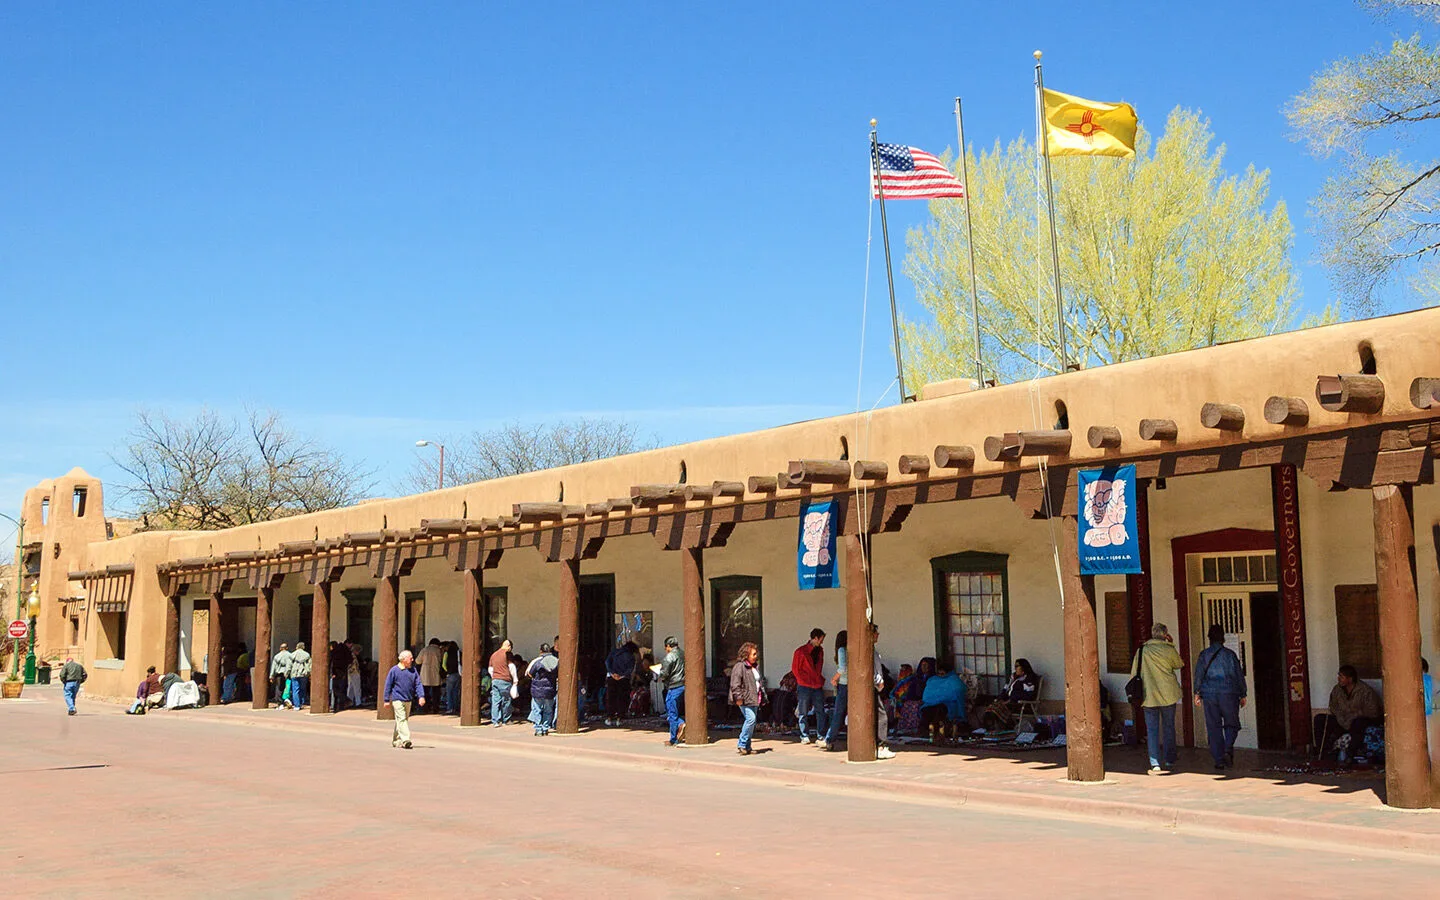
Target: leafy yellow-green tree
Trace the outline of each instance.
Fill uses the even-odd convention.
[[[1396,145],[1430,148],[1436,147],[1436,124],[1440,122],[1440,50],[1433,39],[1416,34],[1357,57],[1337,60],[1313,77],[1309,89],[1294,99],[1287,111],[1294,133],[1319,157],[1339,156],[1339,171],[1328,180],[1312,204],[1320,255],[1348,307],[1363,314],[1377,311],[1383,304],[1382,291],[1397,274],[1409,275],[1414,290],[1434,301],[1440,282],[1440,161],[1433,157],[1418,162],[1405,158]],[[1373,0],[1367,4],[1385,16],[1396,10],[1408,11],[1431,25],[1440,23],[1440,2],[1431,0]]]
[[[1061,279],[1071,364],[1100,365],[1276,332],[1292,325],[1298,284],[1291,257],[1293,233],[1283,201],[1266,210],[1268,175],[1249,167],[1241,176],[1227,175],[1222,168],[1224,146],[1213,149],[1208,123],[1195,113],[1176,108],[1157,142],[1141,127],[1134,161],[1095,156],[1053,159]],[[904,322],[908,381],[915,384],[976,374],[963,202],[971,202],[981,327],[981,355],[987,376],[1009,381],[1058,370],[1058,347],[1048,222],[1041,218],[1043,195],[1037,193],[1035,145],[1023,139],[969,159],[970,201],[931,200],[931,224],[909,234],[905,269],[935,323]]]

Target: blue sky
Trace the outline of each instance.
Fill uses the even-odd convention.
[[[139,406],[184,415],[201,408],[275,407],[296,427],[369,462],[384,495],[414,459],[414,440],[523,420],[583,414],[623,415],[664,442],[690,440],[854,409],[866,264],[868,119],[879,118],[881,139],[940,151],[955,145],[952,97],[964,96],[967,140],[985,146],[1033,132],[1032,49],[1044,49],[1047,85],[1086,97],[1130,101],[1155,131],[1177,104],[1201,110],[1228,149],[1227,169],[1270,169],[1273,196],[1290,204],[1308,311],[1329,301],[1324,274],[1311,264],[1304,208],[1327,171],[1288,138],[1281,108],[1327,60],[1374,46],[1413,22],[1378,23],[1352,2],[776,4],[120,3],[14,1],[0,7],[0,300],[8,349],[0,418],[0,510],[14,515],[24,487],[78,465],[110,482],[120,475],[110,460]],[[861,400],[880,401],[893,371],[877,231]],[[926,215],[923,202],[889,206],[893,246]],[[898,279],[902,309],[918,313],[908,281]]]

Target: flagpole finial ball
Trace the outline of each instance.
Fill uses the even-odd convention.
[[[870,119],[870,124],[872,128],[878,126],[878,120],[874,118]]]
[[[1040,60],[1042,57],[1042,51],[1038,50],[1033,51],[1033,56],[1036,60]]]

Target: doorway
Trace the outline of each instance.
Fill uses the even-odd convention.
[[[592,686],[592,691],[596,691],[604,678],[604,660],[614,645],[616,592],[614,574],[581,576],[579,586],[579,615],[578,668],[582,683]]]
[[[1202,634],[1213,624],[1220,624],[1225,630],[1225,643],[1240,659],[1242,674],[1246,680],[1248,702],[1240,711],[1241,730],[1235,746],[1249,749],[1282,750],[1287,746],[1286,690],[1283,639],[1279,594],[1272,590],[1231,589],[1201,589],[1200,594]]]

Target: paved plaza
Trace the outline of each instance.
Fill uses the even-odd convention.
[[[1055,810],[1008,811],[981,803],[958,806],[942,791],[927,798],[900,785],[917,783],[907,769],[942,756],[902,751],[897,766],[847,766],[840,757],[777,741],[742,773],[723,736],[709,747],[667,752],[650,732],[628,731],[537,739],[524,727],[463,730],[441,716],[417,721],[415,751],[392,750],[383,724],[361,710],[332,717],[231,708],[126,717],[115,704],[83,703],[80,716],[66,717],[57,691],[36,687],[22,701],[0,704],[0,726],[6,737],[0,769],[10,810],[39,810],[0,836],[9,889],[22,896],[40,893],[81,897],[368,896],[455,891],[496,897],[579,896],[673,897],[784,896],[819,890],[834,896],[979,895],[1154,896],[1127,861],[1144,860],[1169,897],[1213,896],[1218,873],[1238,896],[1356,897],[1423,893],[1440,873],[1435,857],[1361,846],[1347,853],[1328,845],[1186,832],[1140,819],[1112,823]],[[1432,817],[1383,812],[1408,829]],[[894,794],[868,789],[879,778],[894,779]],[[989,760],[989,767],[1029,768],[1012,760]]]

